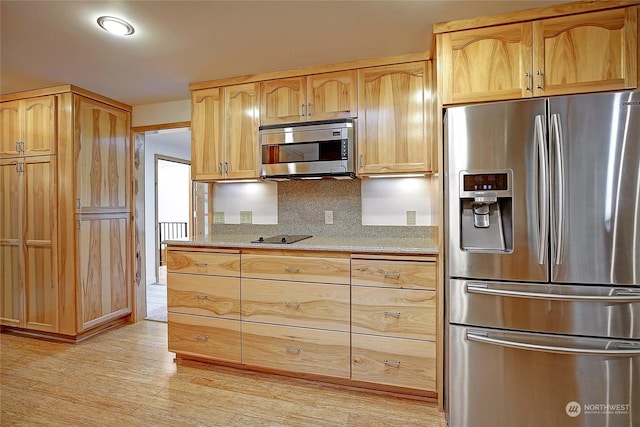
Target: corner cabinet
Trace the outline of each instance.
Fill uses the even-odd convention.
[[[637,7],[627,7],[558,17],[526,22],[451,32],[437,35],[437,48],[440,73],[438,77],[441,87],[443,104],[477,102],[636,88],[638,75]]]
[[[261,125],[281,124],[310,121],[325,120],[356,117],[357,111],[356,80],[356,74],[355,70],[342,71],[271,80],[261,82],[261,98],[260,119]]]
[[[258,178],[259,174],[259,157],[258,137],[259,115],[259,95],[257,82],[247,84],[199,90],[192,92],[192,181],[211,181],[227,179]]]
[[[435,137],[434,126],[434,98],[431,60],[418,62],[368,68],[358,70],[358,130],[357,142],[358,160],[358,175],[364,175],[386,173],[424,173],[432,171],[431,147]]]
[[[70,85],[1,96],[2,144],[0,202],[2,217],[0,221],[1,279],[2,303],[0,313],[1,327],[70,340],[78,340],[116,323],[126,322],[131,311],[131,231],[130,188],[131,182],[130,107]]]

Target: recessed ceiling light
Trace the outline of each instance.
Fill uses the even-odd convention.
[[[107,32],[118,35],[129,35],[133,34],[135,30],[133,26],[127,22],[119,18],[108,16],[102,16],[97,19],[98,25]]]

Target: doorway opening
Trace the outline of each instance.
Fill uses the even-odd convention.
[[[187,238],[192,234],[193,226],[191,222],[192,186],[190,178],[190,128],[170,129],[144,132],[145,186],[145,268],[146,274],[145,319],[150,320],[167,321],[167,288],[166,255],[162,241]]]

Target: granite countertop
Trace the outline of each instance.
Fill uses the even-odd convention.
[[[232,234],[216,234],[208,236],[198,236],[190,239],[165,241],[166,244],[176,246],[200,246],[218,248],[256,249],[301,250],[335,251],[355,253],[377,253],[400,254],[439,254],[437,243],[432,238],[406,238],[362,237],[316,236],[290,244],[250,243],[260,236]]]

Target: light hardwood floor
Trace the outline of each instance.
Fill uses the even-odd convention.
[[[159,322],[143,321],[112,330],[77,344],[68,344],[35,339],[4,333],[0,335],[0,426],[250,426],[409,426],[445,427],[444,415],[433,404],[337,387],[325,384],[192,362],[174,364],[174,354],[167,351],[167,324]]]

